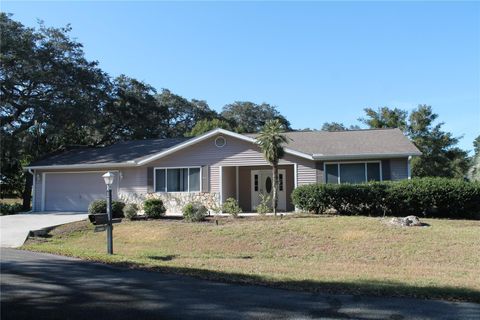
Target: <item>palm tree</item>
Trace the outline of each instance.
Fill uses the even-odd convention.
[[[281,122],[277,119],[267,121],[259,134],[256,138],[256,140],[262,151],[265,159],[269,162],[272,167],[273,177],[273,189],[272,206],[275,217],[276,213],[278,201],[278,165],[279,161],[284,155],[284,151],[283,144],[287,143],[287,137],[281,133],[284,132]]]

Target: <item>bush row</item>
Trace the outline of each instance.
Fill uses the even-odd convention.
[[[199,203],[194,202],[186,204],[182,211],[185,220],[189,222],[197,222],[205,220],[205,219],[209,212],[205,206]],[[118,201],[112,201],[112,214],[113,218],[123,218],[132,219],[136,217],[139,210],[139,206],[133,203],[125,205],[125,203]],[[166,209],[161,199],[148,199],[143,202],[143,209],[147,218],[156,219],[163,217],[165,215]],[[221,208],[218,208],[213,211],[219,212],[220,210],[233,216],[233,217],[237,217],[242,211],[237,202],[234,198],[228,198]],[[106,213],[107,205],[105,199],[100,199],[90,203],[88,210],[90,214]]]
[[[295,206],[305,211],[317,213],[323,213],[329,209],[335,209],[338,214],[351,215],[367,215],[371,216],[386,215],[400,216],[413,215],[428,217],[478,219],[480,214],[480,183],[446,178],[420,178],[393,182],[374,182],[363,184],[343,184],[339,185],[327,184],[319,184],[300,186],[292,192],[292,200]]]

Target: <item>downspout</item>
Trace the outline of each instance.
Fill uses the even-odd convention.
[[[412,156],[409,156],[407,162],[407,172],[408,178],[410,181],[411,177],[411,162]]]

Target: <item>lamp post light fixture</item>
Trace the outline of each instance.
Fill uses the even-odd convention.
[[[105,183],[107,187],[107,214],[108,220],[106,230],[107,228],[107,250],[108,254],[113,254],[113,237],[112,214],[112,192],[111,187],[114,181],[115,177],[115,175],[111,172],[107,172],[102,176],[104,179]]]

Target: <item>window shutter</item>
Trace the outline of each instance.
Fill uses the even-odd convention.
[[[147,167],[147,192],[149,193],[153,193],[154,191],[154,172],[154,168],[152,167]]]
[[[202,171],[201,169],[202,175],[202,192],[210,192],[209,175],[209,166],[205,165],[206,166],[202,166]]]

